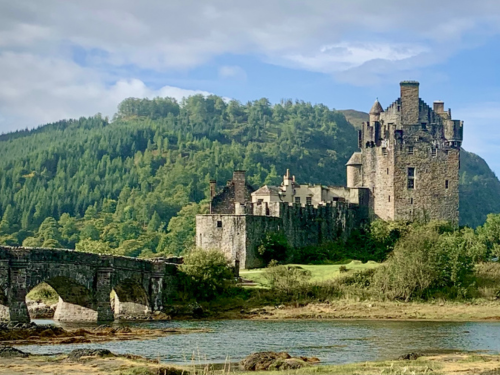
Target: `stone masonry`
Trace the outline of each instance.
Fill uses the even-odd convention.
[[[445,220],[458,226],[459,212],[459,196],[458,192],[461,144],[463,139],[463,121],[452,120],[451,110],[445,111],[443,101],[435,101],[432,108],[419,98],[419,83],[414,81],[403,81],[400,85],[400,97],[384,111],[377,99],[370,112],[368,122],[364,123],[358,137],[359,152],[354,153],[347,164],[347,187],[342,187],[298,184],[288,170],[281,186],[264,186],[256,191],[244,181],[244,171],[236,171],[233,178],[220,194],[216,194],[216,182],[211,180],[211,215],[198,215],[196,219],[196,246],[203,249],[221,249],[231,262],[243,268],[251,268],[264,266],[256,250],[267,232],[278,232],[283,234],[291,247],[299,249],[347,237],[352,230],[373,219],[414,221]]]
[[[138,312],[158,311],[162,309],[162,293],[169,292],[177,266],[167,262],[163,259],[145,260],[126,257],[107,256],[66,250],[0,247],[0,319],[21,322],[29,322],[30,320],[26,304],[26,296],[29,291],[40,283],[45,282],[55,289],[60,297],[54,319],[64,321],[110,321],[114,319],[114,313],[134,315]],[[113,308],[109,297],[113,290],[116,296]]]
[[[446,220],[458,225],[459,213],[459,196],[458,192],[461,144],[463,139],[463,122],[451,119],[451,110],[445,111],[443,102],[435,101],[432,109],[419,98],[419,83],[414,81],[405,81],[400,84],[401,96],[384,111],[377,99],[370,112],[370,121],[364,124],[359,137],[360,152],[355,153],[347,165],[349,188],[360,187],[368,188],[371,193],[371,216],[387,220]]]

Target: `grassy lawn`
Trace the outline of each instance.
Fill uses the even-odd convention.
[[[345,266],[349,272],[374,268],[378,267],[381,264],[371,261],[363,264],[361,261],[353,261],[348,264],[342,265],[337,264],[333,265],[289,265],[292,266],[297,266],[302,268],[311,272],[312,275],[311,282],[324,281],[336,278],[341,274],[339,270],[340,266]],[[252,269],[250,270],[244,270],[240,271],[241,277],[258,283],[265,284],[265,280],[263,276],[263,269]]]

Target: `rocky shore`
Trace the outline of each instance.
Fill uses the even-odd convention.
[[[237,374],[241,375],[262,374],[274,375],[291,374],[313,375],[340,374],[348,375],[397,374],[407,374],[422,375],[426,374],[491,375],[500,374],[500,356],[481,353],[454,353],[435,355],[412,353],[393,360],[368,362],[340,365],[320,365],[317,358],[293,357],[287,353],[265,352],[251,354],[236,365],[228,363],[223,366],[201,365],[171,366],[156,360],[130,354],[120,355],[105,349],[77,349],[68,353],[45,356],[35,355],[7,346],[0,346],[0,375],[55,374],[87,375],[92,374],[141,375],[220,375]]]
[[[5,345],[29,345],[62,344],[90,343],[112,341],[137,340],[144,340],[157,338],[175,334],[183,334],[201,332],[208,332],[204,329],[167,328],[161,329],[154,329],[132,328],[124,326],[113,327],[108,325],[102,325],[95,328],[77,329],[68,330],[63,328],[51,325],[38,325],[34,323],[15,324],[11,323],[0,323],[0,342]]]

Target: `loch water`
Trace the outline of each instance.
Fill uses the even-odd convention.
[[[237,362],[252,352],[265,351],[285,351],[295,356],[314,356],[319,358],[323,364],[337,364],[394,359],[403,354],[414,351],[432,353],[455,351],[477,351],[493,353],[500,353],[500,322],[436,322],[414,321],[321,321],[296,320],[276,321],[227,320],[221,321],[132,322],[120,325],[126,325],[147,328],[207,328],[212,332],[174,335],[150,340],[119,341],[104,343],[16,347],[35,354],[65,353],[78,348],[104,348],[119,354],[135,354],[174,364],[213,363]],[[50,321],[36,321],[36,323],[53,323]]]

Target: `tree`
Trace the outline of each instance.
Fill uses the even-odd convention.
[[[200,211],[200,205],[193,203],[182,208],[175,217],[171,219],[167,229],[168,230],[167,239],[168,244],[166,248],[168,253],[177,255],[186,250],[193,249],[195,242],[195,220],[196,216]]]
[[[160,217],[156,211],[155,211],[148,225],[148,231],[153,232],[157,231],[160,229],[161,225],[161,221]]]
[[[99,240],[100,235],[99,231],[96,227],[92,222],[87,222],[83,228],[80,233],[80,238],[83,239],[89,239],[95,241]]]
[[[235,285],[234,270],[229,264],[224,254],[218,250],[193,250],[184,256],[184,263],[178,268],[184,278],[184,286],[191,294],[195,299],[206,300],[211,299],[225,294],[229,289]]]
[[[112,250],[111,249],[107,244],[100,241],[95,241],[87,238],[79,241],[76,245],[75,249],[78,251],[91,253],[102,254],[113,254]]]
[[[42,223],[39,228],[38,233],[38,235],[43,241],[44,242],[48,240],[52,240],[59,241],[60,237],[59,227],[57,221],[52,217],[47,217]]]

